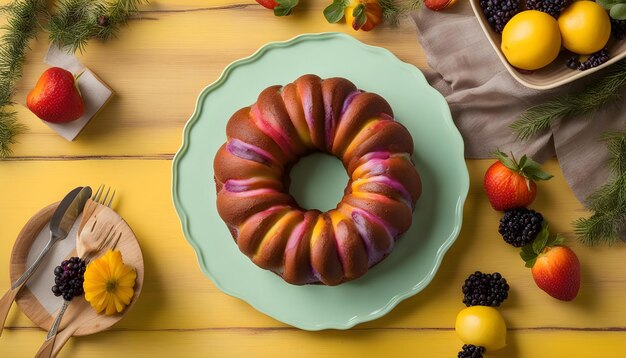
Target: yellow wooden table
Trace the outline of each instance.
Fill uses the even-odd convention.
[[[556,178],[539,185],[540,195],[533,206],[549,218],[552,228],[568,237],[582,264],[582,286],[577,300],[567,303],[557,301],[537,288],[515,249],[504,244],[497,231],[499,217],[490,207],[482,189],[481,178],[491,161],[467,160],[471,181],[461,234],[445,258],[434,280],[424,291],[400,304],[386,316],[346,331],[305,332],[285,325],[254,310],[249,304],[221,293],[200,271],[193,249],[185,240],[171,200],[171,161],[180,144],[182,128],[194,109],[196,98],[203,87],[217,79],[227,63],[248,55],[269,41],[284,40],[305,32],[350,31],[346,26],[326,24],[322,12],[327,0],[306,0],[290,18],[275,18],[252,0],[152,0],[139,21],[131,21],[118,38],[105,44],[91,42],[81,60],[116,91],[115,98],[72,144],[55,134],[24,108],[17,108],[20,121],[28,126],[28,132],[20,137],[12,158],[0,162],[0,291],[9,289],[8,271],[10,252],[16,235],[31,215],[75,186],[107,184],[116,188],[120,196],[115,209],[133,226],[144,252],[146,272],[144,291],[133,310],[109,331],[88,337],[72,338],[60,355],[66,357],[269,357],[284,356],[307,357],[455,357],[462,343],[456,338],[453,327],[457,312],[463,308],[460,287],[466,276],[476,270],[501,272],[511,284],[510,299],[500,308],[509,326],[507,348],[487,357],[626,357],[626,246],[620,243],[612,247],[588,248],[575,243],[571,221],[587,213],[568,188],[555,160],[545,166]],[[372,32],[354,35],[368,44],[386,47],[401,59],[424,69],[427,63],[418,43],[414,24],[407,17],[398,28],[381,27]],[[0,339],[0,357],[32,357],[46,336],[14,306],[7,320],[7,328]],[[49,43],[43,34],[32,45],[17,96],[24,96],[46,66],[41,61]]]

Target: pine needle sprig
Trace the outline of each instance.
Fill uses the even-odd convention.
[[[72,52],[78,51],[83,52],[87,43],[94,35],[95,26],[97,25],[97,15],[94,15],[100,7],[99,1],[83,0],[59,0],[57,6],[57,10],[55,14],[51,16],[46,28],[49,33],[50,40],[55,44],[61,48],[66,48]]]
[[[379,5],[383,8],[383,21],[388,24],[396,26],[400,23],[400,19],[411,11],[418,10],[421,6],[424,0],[378,0]]]
[[[550,125],[556,121],[564,118],[578,116],[596,110],[606,104],[617,100],[620,96],[620,90],[626,83],[626,60],[623,60],[611,66],[604,76],[581,92],[559,96],[547,102],[531,107],[521,114],[518,120],[513,123],[510,127],[520,140],[524,140],[528,139],[542,131],[550,127]]]
[[[117,36],[120,28],[123,25],[131,18],[139,14],[139,6],[143,4],[147,4],[149,0],[120,0],[108,4],[105,14],[103,19],[101,16],[99,19],[100,24],[96,37],[104,41]],[[106,21],[106,26],[101,25]]]
[[[609,152],[609,159],[608,163],[611,173],[611,179],[589,196],[586,205],[593,213],[589,218],[580,218],[574,222],[574,230],[581,243],[591,246],[602,244],[613,245],[622,235],[626,234],[626,132],[611,132],[603,136],[603,140],[606,144]]]
[[[138,14],[138,7],[148,1],[144,0],[119,0],[115,1],[99,0],[59,0],[56,13],[51,16],[47,27],[51,41],[61,48],[65,48],[70,52],[83,52],[88,41],[94,37],[104,41],[116,36],[121,26],[126,23],[128,19]]]
[[[8,108],[14,104],[11,99],[16,84],[22,75],[23,62],[28,48],[29,41],[35,37],[40,26],[40,20],[45,13],[46,7],[45,0],[16,0],[0,8],[0,14],[7,16],[6,24],[0,28],[1,33],[0,40],[0,159],[11,154],[10,145],[16,142],[15,137],[25,130],[25,126],[17,122],[16,113]]]

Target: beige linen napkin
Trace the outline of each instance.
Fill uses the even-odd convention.
[[[421,44],[427,56],[431,70],[424,71],[430,83],[446,97],[456,124],[465,140],[466,157],[471,158],[488,158],[495,147],[507,152],[511,151],[518,157],[525,153],[539,161],[544,161],[556,154],[566,180],[581,203],[598,186],[604,183],[608,176],[606,147],[598,139],[603,132],[610,130],[623,130],[626,117],[626,106],[623,100],[580,118],[569,118],[555,123],[549,131],[527,141],[517,141],[509,127],[526,108],[547,101],[555,95],[579,90],[599,76],[601,72],[552,90],[540,91],[524,87],[511,77],[495,53],[482,30],[467,1],[463,1],[452,8],[442,12],[434,12],[425,8],[411,15],[417,26]]]

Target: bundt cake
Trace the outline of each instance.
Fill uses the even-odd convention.
[[[413,140],[406,128],[394,120],[391,106],[379,95],[358,90],[352,82],[342,78],[322,79],[314,75],[305,75],[285,86],[272,86],[262,91],[255,104],[237,111],[230,119],[226,127],[227,142],[221,146],[214,159],[218,212],[230,230],[240,250],[260,267],[274,272],[291,284],[321,283],[335,285],[358,278],[390,253],[396,239],[410,227],[414,208],[421,192],[421,180],[411,159]],[[302,209],[289,193],[289,169],[302,157],[316,151],[332,154],[341,160],[350,178],[343,197],[335,209],[325,212]]]

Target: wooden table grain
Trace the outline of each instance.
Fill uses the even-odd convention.
[[[540,194],[533,207],[548,217],[552,230],[564,234],[582,262],[582,286],[577,300],[567,303],[555,300],[537,288],[515,249],[504,244],[497,232],[499,214],[491,210],[482,188],[482,177],[491,160],[467,160],[471,181],[461,234],[446,256],[432,283],[422,292],[398,305],[386,316],[345,331],[308,332],[289,327],[258,312],[244,302],[223,294],[201,273],[193,251],[184,238],[171,199],[171,160],[181,143],[182,128],[192,113],[200,89],[217,79],[228,63],[249,55],[268,41],[285,40],[304,32],[347,31],[365,43],[386,47],[401,59],[424,69],[427,65],[411,19],[405,18],[397,28],[383,26],[370,33],[353,33],[344,25],[327,25],[321,12],[328,0],[306,0],[290,18],[277,18],[251,0],[154,0],[141,11],[141,20],[131,20],[116,39],[104,44],[93,40],[79,59],[103,79],[116,91],[114,99],[74,142],[69,143],[54,133],[24,108],[16,107],[20,121],[28,126],[28,132],[20,136],[12,157],[0,162],[0,291],[9,289],[8,267],[11,247],[22,225],[39,209],[57,200],[73,186],[107,184],[116,187],[120,196],[116,208],[134,229],[144,252],[146,273],[143,293],[133,310],[111,330],[93,336],[72,338],[59,356],[66,357],[388,357],[454,357],[462,344],[454,334],[454,319],[463,306],[460,287],[466,276],[476,270],[501,272],[511,283],[511,295],[500,310],[508,323],[508,347],[487,357],[626,357],[626,245],[589,248],[575,243],[571,221],[588,214],[571,193],[554,159],[545,166],[556,178],[539,185]],[[32,357],[46,335],[13,306],[0,341],[0,357]],[[42,59],[49,43],[44,33],[32,42],[16,97],[23,97],[45,68]]]

